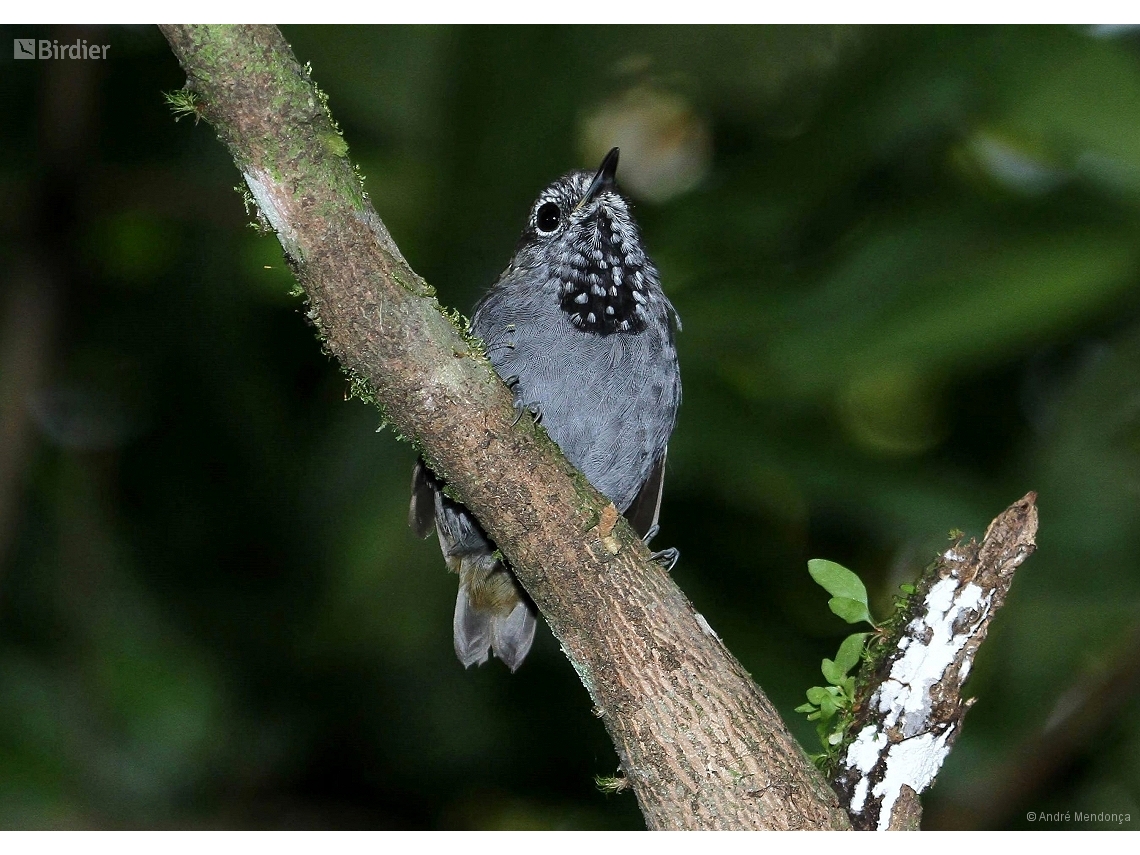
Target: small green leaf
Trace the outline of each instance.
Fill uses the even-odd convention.
[[[842,681],[845,675],[844,671],[838,667],[834,661],[825,658],[821,664],[821,671],[825,679],[834,686],[838,686]]]
[[[801,713],[812,713],[817,709],[816,705],[809,703],[805,703],[795,708],[794,712]]]
[[[838,745],[842,741],[843,737],[843,733],[841,731],[830,734],[827,739],[827,743],[832,746]]]
[[[848,623],[866,622],[874,625],[865,602],[843,597],[832,597],[828,603],[830,610]]]
[[[820,707],[821,720],[826,721],[834,717],[838,710],[838,706],[833,697],[829,695],[825,695],[819,705]]]
[[[858,633],[847,636],[841,644],[834,662],[844,675],[850,672],[858,663],[865,641],[870,633]]]
[[[909,596],[914,594],[917,589],[915,585],[911,584],[901,584],[899,587],[903,594]]]
[[[854,700],[855,686],[855,678],[852,676],[848,676],[843,682],[841,687],[844,694],[849,701]]]
[[[867,592],[865,586],[856,574],[839,564],[823,559],[813,559],[808,562],[809,572],[814,580],[834,597],[852,599],[867,605]]]
[[[817,686],[809,688],[806,692],[806,695],[809,702],[816,706],[820,706],[825,698],[829,697],[829,694],[826,688]]]

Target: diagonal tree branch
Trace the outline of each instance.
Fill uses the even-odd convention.
[[[650,828],[788,829],[849,827],[832,791],[789,734],[769,701],[618,514],[565,460],[543,431],[524,418],[516,427],[510,396],[473,340],[438,305],[431,289],[406,263],[364,193],[324,99],[275,27],[166,25],[162,29],[189,78],[181,105],[210,122],[229,149],[263,217],[271,224],[308,299],[309,313],[333,355],[400,433],[411,438],[456,498],[471,508],[509,559],[592,697]]]

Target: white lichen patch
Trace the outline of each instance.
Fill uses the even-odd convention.
[[[966,657],[959,668],[959,673],[958,678],[961,683],[964,684],[972,667],[972,657]]]
[[[258,207],[276,233],[285,251],[294,256],[298,256],[297,234],[289,218],[290,200],[289,194],[264,170],[252,165],[248,170],[243,172],[243,176]]]
[[[858,736],[849,748],[846,758],[846,765],[860,771],[865,775],[871,772],[877,763],[883,750],[886,746],[888,741],[886,734],[879,732],[875,725],[867,725],[860,732]]]
[[[917,735],[925,723],[929,709],[929,688],[941,679],[971,636],[975,626],[987,613],[991,594],[987,595],[979,586],[971,583],[958,590],[956,579],[950,578],[938,581],[926,596],[924,613],[907,627],[906,636],[909,641],[902,655],[893,665],[889,676],[876,692],[878,708],[883,715],[884,727],[891,728],[901,724],[903,737],[907,738]],[[978,612],[978,619],[955,633],[955,626],[962,615],[971,611]]]
[[[697,622],[700,627],[705,634],[719,641],[720,637],[712,628],[705,617],[701,613],[697,612],[695,615]]]
[[[925,598],[923,613],[909,624],[898,646],[899,658],[894,662],[887,677],[872,696],[871,706],[879,712],[877,723],[865,725],[848,749],[843,766],[859,774],[853,785],[850,809],[854,814],[865,811],[869,797],[879,801],[877,827],[887,829],[892,810],[904,783],[921,794],[932,782],[949,751],[949,744],[957,726],[952,723],[931,721],[932,705],[931,688],[945,678],[947,672],[961,656],[959,675],[969,670],[970,656],[962,656],[962,650],[989,613],[993,595],[972,582],[960,587],[957,578],[946,578],[933,585]]]
[[[950,728],[941,733],[927,732],[893,745],[887,750],[884,777],[872,790],[873,796],[882,798],[877,825],[878,830],[887,830],[890,822],[891,812],[904,784],[921,793],[932,783],[949,751],[949,740],[955,729]]]

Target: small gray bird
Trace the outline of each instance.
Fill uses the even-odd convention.
[[[642,248],[639,230],[614,181],[619,151],[614,147],[594,174],[577,170],[558,179],[539,194],[508,267],[477,306],[471,328],[483,340],[495,370],[514,392],[516,410],[531,412],[567,457],[603,495],[609,498],[647,542],[657,531],[667,445],[674,426],[682,390],[673,335],[681,323],[661,288],[658,272]],[[443,495],[442,485],[420,459],[413,473],[410,524],[417,535],[425,538],[435,526],[447,567],[461,577],[453,622],[455,650],[463,666],[486,663],[491,651],[514,672],[530,650],[536,627],[536,609],[470,511]],[[674,549],[653,556],[672,567],[678,556]]]

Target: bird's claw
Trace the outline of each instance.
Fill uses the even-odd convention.
[[[514,404],[516,415],[512,423],[512,427],[516,426],[521,419],[524,413],[529,412],[532,414],[535,424],[541,424],[542,418],[542,414],[537,403],[525,404],[517,399]]]

